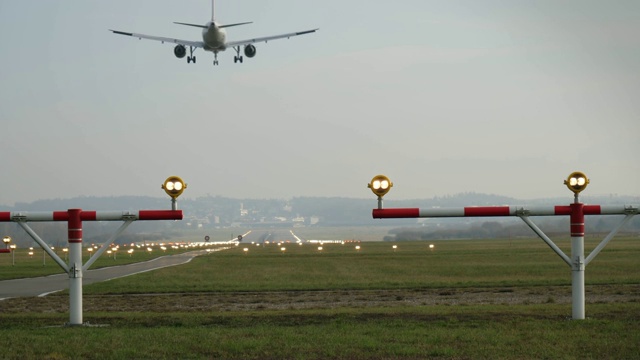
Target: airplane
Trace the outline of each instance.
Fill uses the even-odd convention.
[[[173,22],[176,24],[195,27],[202,28],[202,41],[193,41],[126,32],[123,31],[108,29],[115,34],[129,36],[137,38],[177,44],[174,48],[174,55],[178,58],[184,58],[186,54],[186,48],[188,47],[191,55],[187,57],[187,63],[196,63],[196,57],[193,52],[200,47],[206,51],[213,52],[214,56],[213,65],[218,65],[217,56],[219,52],[224,51],[228,48],[233,48],[236,52],[236,56],[234,56],[234,63],[243,62],[243,57],[240,53],[242,45],[244,48],[244,55],[249,58],[253,58],[256,54],[256,47],[252,44],[273,40],[308,34],[316,32],[319,28],[308,30],[277,35],[249,39],[237,41],[226,41],[226,33],[225,29],[229,27],[251,24],[253,22],[246,22],[223,25],[214,20],[214,4],[215,0],[212,0],[212,13],[211,20],[203,25],[178,22]]]

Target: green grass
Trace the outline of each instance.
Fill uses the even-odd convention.
[[[412,242],[397,243],[398,248],[393,252],[392,244],[383,242],[361,243],[361,250],[357,251],[354,244],[323,244],[323,251],[318,251],[318,245],[302,245],[291,244],[260,246],[242,244],[234,249],[199,257],[180,268],[184,271],[177,272],[172,267],[127,278],[87,286],[85,292],[90,294],[244,291],[301,290],[427,288],[459,286],[521,286],[570,285],[571,269],[541,240],[520,240]],[[586,269],[586,284],[640,284],[640,242],[632,238],[623,238],[611,243]],[[435,244],[434,251],[429,250],[429,244]],[[596,245],[588,243],[588,249]]]
[[[569,307],[560,305],[427,307],[278,311],[231,313],[125,313],[94,313],[91,318],[109,327],[68,328],[57,327],[65,319],[58,314],[2,316],[3,325],[0,329],[0,346],[3,358],[28,359],[106,358],[123,359],[139,358],[150,359],[200,358],[278,359],[337,358],[360,359],[405,358],[477,358],[483,359],[540,358],[568,359],[589,358],[638,358],[640,340],[638,304],[597,304],[590,307],[591,317],[584,321],[570,321],[565,318]]]
[[[225,311],[166,310],[159,305],[149,307],[147,311],[115,310],[111,307],[84,313],[84,320],[106,327],[60,327],[70,319],[67,312],[33,310],[27,305],[20,310],[4,311],[0,301],[0,358],[15,359],[158,359],[191,358],[259,359],[306,358],[385,359],[391,358],[526,359],[640,358],[640,302],[632,300],[624,303],[588,303],[586,320],[571,321],[571,304],[558,303],[505,305],[397,305],[390,307],[324,307],[308,309]],[[374,242],[360,244],[362,250],[356,251],[355,244],[324,244],[321,252],[313,245],[286,244],[261,247],[245,243],[233,249],[200,257],[187,264],[86,286],[83,291],[88,297],[103,294],[233,292],[263,292],[285,290],[465,288],[470,287],[520,287],[558,285],[570,287],[570,268],[539,239],[520,240],[400,242],[394,252],[392,243]],[[640,241],[636,238],[615,238],[586,269],[587,290],[590,284],[629,284],[632,292],[640,282]],[[558,245],[568,253],[569,241],[558,241]],[[596,240],[587,240],[587,252],[598,244]],[[61,295],[52,298],[65,302],[69,299]]]

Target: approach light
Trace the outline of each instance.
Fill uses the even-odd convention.
[[[372,192],[379,197],[383,197],[390,189],[393,185],[389,178],[383,175],[376,175],[367,186],[372,190]]]
[[[178,176],[171,176],[166,179],[162,185],[162,189],[164,189],[167,194],[171,197],[172,205],[172,210],[175,211],[177,210],[177,199],[183,192],[187,188],[187,184]]]
[[[3,238],[3,242],[8,249],[9,244],[11,243],[12,239],[10,236],[6,236],[4,237]]]
[[[175,199],[181,195],[187,186],[181,178],[177,176],[170,176],[163,183],[162,187],[165,191],[171,198]]]
[[[580,172],[572,172],[569,176],[563,183],[576,195],[582,191],[586,188],[590,181],[584,173]]]

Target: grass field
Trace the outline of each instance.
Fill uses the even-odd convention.
[[[68,320],[68,299],[65,294],[35,299],[12,299],[0,302],[0,358],[40,359],[93,358],[279,358],[338,358],[361,359],[396,358],[640,358],[640,241],[636,238],[622,238],[613,240],[586,269],[587,296],[586,321],[571,320],[571,304],[565,300],[570,290],[570,268],[540,240],[400,242],[394,251],[391,243],[361,243],[359,252],[353,244],[306,245],[286,244],[263,247],[247,244],[194,259],[188,264],[92,285],[85,287],[85,321],[106,326],[69,328],[60,326]],[[559,246],[568,253],[568,242],[557,241]],[[587,253],[598,242],[587,240]]]

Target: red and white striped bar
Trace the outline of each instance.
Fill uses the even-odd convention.
[[[112,221],[135,220],[183,220],[183,215],[182,210],[150,210],[128,211],[86,211],[82,210],[80,213],[80,219],[83,221]],[[31,222],[44,221],[69,221],[69,211],[54,211],[52,212],[0,212],[0,222],[10,222],[27,221]]]
[[[487,217],[510,216],[544,216],[567,215],[571,215],[571,205],[565,206],[535,206],[531,207],[515,206],[486,206],[455,208],[431,208],[427,209],[417,208],[399,208],[373,209],[372,215],[374,219],[393,218],[426,218],[449,217]],[[598,205],[583,205],[584,215],[613,215],[638,214],[639,205],[608,205],[604,206]]]

